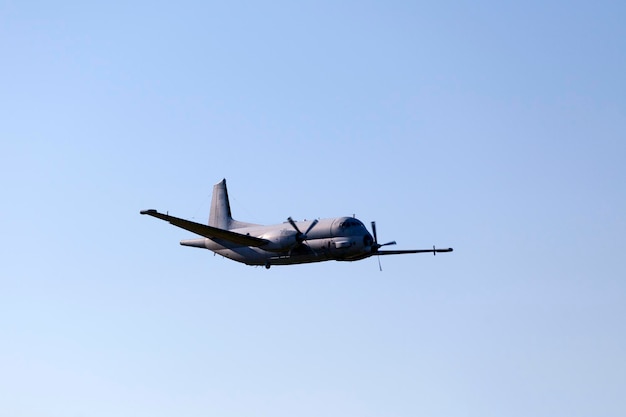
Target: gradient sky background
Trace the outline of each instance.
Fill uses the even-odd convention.
[[[0,415],[13,417],[144,416],[626,416],[626,184],[626,2],[571,2],[542,0],[506,4],[502,2],[192,2],[0,2],[0,161],[3,201],[0,219]],[[331,262],[269,269],[249,267],[177,243],[194,235],[138,213],[150,207],[202,222],[207,221],[212,185],[226,177],[235,219],[260,223],[355,214],[367,224],[376,219],[380,241],[398,240],[398,249],[453,246],[454,254],[384,257],[382,274],[375,258],[353,263]]]

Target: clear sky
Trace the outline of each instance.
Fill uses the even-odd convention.
[[[0,415],[16,417],[309,416],[604,416],[626,416],[626,60],[626,2],[543,1],[516,2],[312,2],[72,2],[0,1],[0,160],[2,199],[0,222]],[[399,249],[454,246],[453,254],[384,257],[382,273],[375,258],[353,263],[331,262],[269,269],[249,267],[177,243],[191,234],[138,213],[150,207],[202,222],[207,221],[212,185],[227,177],[234,218],[257,223],[355,214],[367,224],[376,219],[380,241],[397,240]]]

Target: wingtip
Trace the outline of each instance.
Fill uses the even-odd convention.
[[[149,210],[144,210],[140,211],[140,214],[144,215],[148,214],[148,215],[157,213],[158,212],[154,209],[147,209]]]
[[[444,253],[453,252],[453,248],[442,248],[436,249],[438,248],[433,247],[433,253],[439,252],[440,253]]]

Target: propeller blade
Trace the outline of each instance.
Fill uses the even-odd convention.
[[[378,245],[376,246],[380,247],[392,245],[396,245],[398,243],[395,241],[391,241],[386,243]]]
[[[307,229],[304,234],[305,238],[312,229],[318,224],[318,220],[316,219],[314,219],[314,220],[311,224]]]
[[[385,245],[380,245],[378,244],[377,235],[376,222],[372,220],[371,224],[373,237],[374,238],[374,242],[372,246],[372,251],[373,253],[377,253],[379,248]],[[382,272],[382,266],[380,258],[380,256],[377,256],[378,263],[379,267],[379,271]],[[395,240],[394,242],[390,242],[385,244],[386,245],[395,244]]]
[[[288,217],[288,221],[291,225],[297,232],[300,236],[302,234],[301,232],[294,221],[291,217]]]
[[[371,223],[374,240],[375,247],[376,246],[378,245],[377,236],[376,225],[375,221],[372,221]]]

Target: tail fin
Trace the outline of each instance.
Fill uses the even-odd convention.
[[[249,226],[253,224],[236,221],[232,217],[227,188],[225,178],[221,181],[213,186],[213,190],[211,206],[208,225],[214,227],[226,230]]]
[[[221,181],[213,186],[213,190],[209,221],[208,225],[210,226],[228,230],[232,221],[231,212],[225,178]]]

